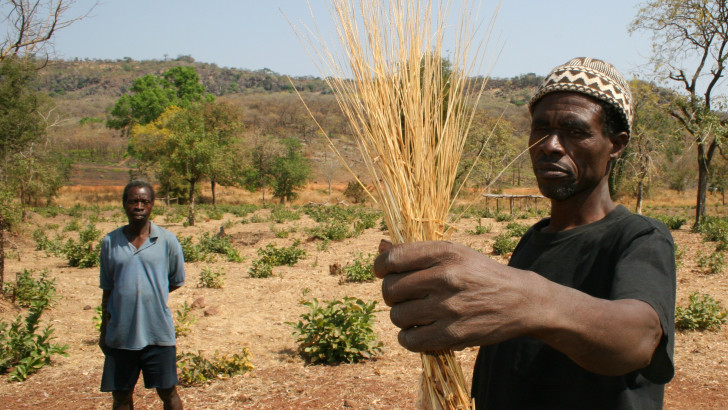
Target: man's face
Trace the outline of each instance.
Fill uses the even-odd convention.
[[[608,176],[609,162],[612,157],[618,156],[619,152],[614,154],[615,146],[603,132],[604,125],[601,105],[593,99],[583,94],[567,92],[558,92],[547,95],[535,104],[533,111],[529,147],[534,172],[541,192],[545,196],[552,199],[562,201],[570,198],[577,194],[594,188]]]
[[[148,188],[144,187],[133,187],[129,189],[127,198],[124,204],[124,208],[129,221],[129,223],[135,223],[146,222],[151,214],[154,205],[151,194]]]

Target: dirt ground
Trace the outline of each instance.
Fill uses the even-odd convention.
[[[296,232],[286,239],[275,238],[270,222],[241,224],[239,218],[228,214],[221,220],[200,220],[195,227],[183,227],[181,223],[166,223],[164,217],[156,217],[155,222],[179,235],[198,237],[204,232],[217,232],[226,219],[232,221],[232,227],[226,229],[245,259],[241,264],[219,260],[213,265],[227,272],[223,289],[197,288],[198,278],[206,263],[187,263],[187,284],[170,296],[170,307],[174,311],[184,304],[204,297],[204,306],[191,311],[198,320],[189,335],[178,338],[178,351],[200,352],[209,357],[215,352],[236,353],[243,347],[249,348],[255,369],[245,375],[179,389],[187,409],[317,409],[340,408],[367,409],[407,409],[416,407],[420,367],[418,355],[406,351],[397,344],[395,327],[389,321],[387,308],[381,301],[379,282],[340,284],[340,278],[329,274],[329,264],[350,262],[358,252],[374,253],[383,233],[377,228],[367,230],[359,237],[331,243],[327,250],[319,250],[319,242],[306,240],[305,227],[315,225],[305,214],[300,221],[286,222],[285,227],[296,227]],[[97,268],[79,269],[69,267],[65,260],[37,251],[29,234],[37,227],[52,222],[62,227],[71,219],[67,216],[44,218],[32,213],[23,234],[13,238],[6,270],[6,281],[11,282],[22,269],[48,270],[55,280],[60,299],[52,310],[44,315],[44,320],[53,324],[58,342],[68,345],[68,357],[55,357],[52,363],[22,383],[0,382],[0,409],[98,409],[110,407],[111,395],[99,391],[103,355],[96,345],[97,333],[93,325],[94,307],[100,303]],[[384,344],[384,353],[373,360],[358,364],[331,366],[309,366],[296,354],[296,343],[286,322],[296,321],[305,310],[298,302],[303,298],[324,300],[339,299],[346,295],[379,302],[376,330]],[[675,357],[676,377],[667,387],[665,407],[671,409],[728,408],[728,327],[716,332],[677,333]],[[728,306],[728,273],[707,276],[695,265],[698,254],[713,251],[700,237],[684,227],[673,233],[676,242],[684,251],[678,274],[678,305],[686,306],[689,293],[696,291],[707,293]],[[259,248],[271,243],[288,247],[296,237],[302,240],[307,257],[294,266],[274,268],[274,278],[250,279],[247,271]],[[475,235],[468,233],[479,222],[474,219],[464,219],[454,224],[459,231],[451,238],[490,255],[494,236],[507,224],[484,218],[482,223],[493,227],[490,233]],[[154,392],[145,390],[140,381],[134,394],[137,408],[162,408]],[[120,211],[104,211],[96,229],[107,232],[121,225],[123,220]],[[458,353],[465,374],[471,373],[477,349],[468,349]],[[0,319],[9,321],[22,311],[4,300],[0,305]],[[258,214],[264,218],[268,210],[259,210]],[[530,224],[537,219],[517,221]]]

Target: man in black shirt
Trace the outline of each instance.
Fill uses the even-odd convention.
[[[394,245],[382,242],[374,270],[383,280],[383,298],[391,309],[391,321],[401,329],[398,342],[411,351],[428,351],[481,346],[474,372],[472,391],[478,408],[606,408],[661,408],[665,385],[673,376],[675,280],[674,250],[670,232],[659,222],[633,214],[610,199],[608,177],[613,162],[620,156],[628,142],[632,119],[631,96],[627,82],[609,63],[589,58],[576,58],[554,69],[540,86],[530,105],[532,117],[529,150],[539,188],[551,201],[551,217],[538,222],[524,235],[507,267],[461,245],[444,241]]]

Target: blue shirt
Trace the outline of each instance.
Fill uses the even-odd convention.
[[[132,350],[140,350],[149,345],[174,346],[176,342],[173,320],[170,310],[167,305],[170,287],[178,287],[184,284],[185,276],[183,251],[177,239],[171,232],[150,222],[150,236],[139,249],[130,243],[120,227],[106,235],[102,241],[100,261],[100,289],[111,291],[106,308],[110,316],[107,324],[106,337],[106,345],[113,348]]]

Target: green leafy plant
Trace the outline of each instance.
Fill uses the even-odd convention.
[[[268,262],[262,259],[257,259],[252,262],[248,272],[251,277],[256,278],[267,278],[273,276],[272,269],[272,265]]]
[[[480,235],[491,232],[493,226],[489,225],[482,225],[482,221],[479,219],[478,223],[473,230],[469,230],[465,232],[474,235]]]
[[[94,314],[93,321],[94,327],[97,331],[101,332],[102,318],[102,305],[97,305],[94,309]]]
[[[718,251],[712,252],[707,255],[702,255],[702,254],[698,256],[698,267],[703,268],[706,273],[715,274],[721,273],[725,270],[726,266],[725,253]]]
[[[224,286],[224,282],[225,272],[222,270],[213,269],[206,265],[201,271],[198,283],[198,287],[219,289]]]
[[[23,381],[44,366],[50,363],[53,355],[60,355],[67,356],[67,345],[62,345],[51,342],[56,338],[53,337],[54,329],[50,323],[44,329],[39,331],[40,325],[40,318],[49,303],[39,300],[33,300],[27,315],[24,319],[19,314],[11,324],[0,322],[0,373],[4,374],[9,373],[9,381]]]
[[[498,213],[494,215],[494,219],[498,222],[502,222],[511,221],[513,220],[513,216],[509,214],[502,213]]]
[[[77,242],[70,238],[66,243],[63,252],[65,254],[70,266],[75,267],[86,268],[98,266],[100,255],[100,245],[95,242],[101,234],[100,231],[95,228],[94,224],[90,223],[84,229],[79,232],[79,241]]]
[[[350,229],[350,225],[345,222],[337,221],[330,221],[316,225],[318,226],[306,230],[311,237],[315,239],[339,241],[356,236],[357,232],[353,229]]]
[[[363,255],[360,251],[357,257],[343,268],[343,273],[347,282],[366,282],[374,280],[373,265],[374,254]]]
[[[248,348],[243,348],[239,354],[227,355],[221,355],[216,351],[212,359],[210,360],[206,358],[199,352],[195,354],[187,352],[178,354],[177,361],[180,383],[186,386],[190,386],[207,382],[213,380],[244,374],[254,369],[254,365],[250,361],[250,354]]]
[[[199,246],[193,242],[192,237],[179,236],[178,240],[182,248],[185,262],[196,262],[205,260],[205,254]]]
[[[679,216],[672,216],[661,214],[651,214],[650,216],[666,225],[669,229],[673,230],[677,230],[681,228],[681,227],[687,220],[686,218]]]
[[[493,245],[493,253],[497,255],[506,255],[512,253],[517,245],[518,241],[510,236],[507,232],[496,236]]]
[[[528,225],[522,224],[516,222],[512,222],[506,226],[507,234],[515,238],[520,238],[528,231],[529,227]]]
[[[295,210],[282,206],[277,206],[272,209],[270,219],[277,223],[283,223],[287,221],[299,220],[301,218],[301,214],[299,211]]]
[[[234,248],[228,236],[222,235],[211,235],[207,232],[205,232],[200,239],[198,247],[199,246],[202,252],[207,253],[214,253],[226,256],[227,260],[231,262],[242,262],[243,259],[238,250]]]
[[[721,304],[709,295],[705,294],[700,295],[697,291],[689,295],[689,304],[687,308],[677,307],[675,313],[675,325],[677,330],[719,330],[726,321],[726,317],[728,314]]]
[[[364,203],[367,197],[367,194],[364,188],[356,181],[349,181],[343,193],[345,197],[349,198],[351,200],[355,203]]]
[[[29,270],[25,269],[16,276],[16,280],[14,284],[6,284],[5,293],[12,295],[13,300],[23,307],[30,307],[35,301],[42,306],[52,306],[56,296],[55,279],[48,279],[48,270],[43,270],[40,274],[40,278],[36,280],[33,277],[34,270]]]
[[[183,305],[176,311],[176,317],[174,322],[175,326],[175,332],[178,337],[182,337],[187,335],[191,332],[192,328],[197,321],[197,318],[191,314],[192,306],[188,305],[187,301],[184,301]]]
[[[297,323],[287,322],[294,330],[300,353],[307,362],[317,364],[355,363],[372,357],[381,352],[382,345],[373,329],[374,313],[377,301],[365,302],[357,298],[347,296],[340,300],[324,301],[321,305],[317,299],[301,302],[308,308],[308,312],[303,313]]]

